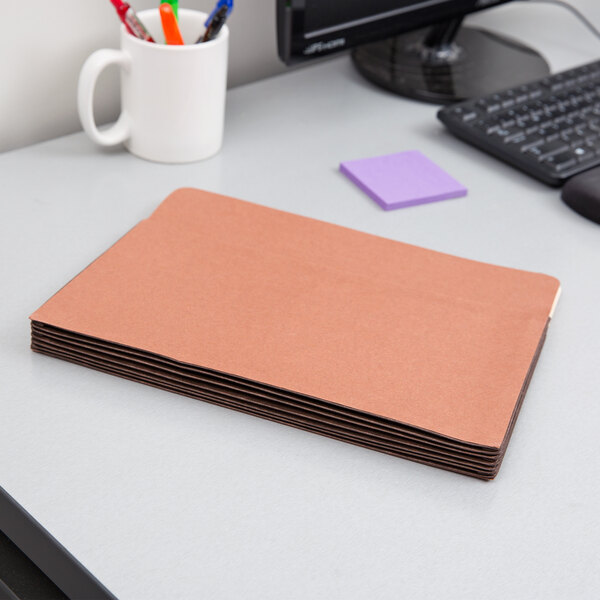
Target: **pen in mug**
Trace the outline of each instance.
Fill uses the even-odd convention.
[[[216,4],[212,11],[207,18],[204,24],[207,29],[210,23],[213,19],[218,11],[224,6],[227,7],[227,15],[229,15],[233,9],[233,0],[217,0]]]
[[[175,18],[178,19],[178,0],[161,0],[161,3],[169,3],[172,7]]]
[[[160,3],[159,11],[166,44],[171,45],[182,45],[184,44],[172,6],[168,3]]]
[[[224,5],[216,11],[213,17],[210,21],[203,36],[200,37],[196,43],[205,42],[209,41],[217,37],[218,34],[225,23],[228,15],[228,8]]]
[[[128,32],[135,37],[150,42],[154,42],[154,40],[151,36],[130,5],[122,0],[111,0],[111,2],[115,8],[119,17],[125,26]]]

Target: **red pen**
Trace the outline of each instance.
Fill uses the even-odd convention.
[[[150,42],[154,42],[154,40],[151,36],[130,5],[122,0],[110,0],[117,12],[119,17],[125,26],[128,32],[135,37]]]

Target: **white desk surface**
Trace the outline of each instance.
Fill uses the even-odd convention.
[[[600,228],[567,209],[554,191],[451,137],[435,119],[436,107],[397,98],[372,86],[357,75],[346,57],[234,90],[228,96],[225,144],[218,157],[188,166],[157,165],[134,158],[122,150],[102,151],[80,133],[0,156],[2,310],[0,314],[1,359],[0,484],[120,599],[208,598],[220,599],[497,598],[597,598],[599,589],[600,405]],[[38,355],[29,350],[29,314],[139,220],[147,216],[171,190],[183,186],[194,186],[465,257],[551,274],[561,279],[564,291],[499,476],[487,483],[341,443]],[[339,161],[406,150],[419,149],[470,188],[465,198],[389,212],[381,210],[337,171]],[[597,58],[600,45],[565,13],[527,7],[531,43],[544,52],[556,70]],[[524,34],[528,27],[520,20],[514,32]]]

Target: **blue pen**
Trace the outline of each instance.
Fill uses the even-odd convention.
[[[221,30],[227,19],[228,13],[227,6],[222,6],[214,15],[205,31],[204,35],[199,39],[197,43],[210,41],[216,38]]]
[[[216,5],[208,17],[205,22],[205,28],[208,28],[210,23],[219,9],[220,9],[224,6],[228,7],[227,8],[227,15],[228,17],[233,9],[233,0],[218,0]]]

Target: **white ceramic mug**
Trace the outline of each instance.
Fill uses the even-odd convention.
[[[158,9],[151,9],[137,14],[157,43],[143,41],[131,35],[121,25],[121,50],[103,49],[96,51],[87,59],[80,74],[78,90],[78,109],[83,129],[93,141],[103,146],[110,146],[123,143],[130,152],[142,158],[158,162],[173,163],[191,162],[207,158],[217,153],[222,146],[228,57],[228,30],[225,25],[216,38],[208,42],[194,44],[204,30],[204,25],[207,15],[197,11],[182,9],[178,11],[180,28],[185,46],[165,45]],[[106,67],[115,64],[121,66],[121,114],[116,123],[107,129],[99,130],[95,122],[93,112],[93,97],[97,78]]]

